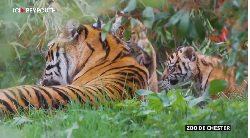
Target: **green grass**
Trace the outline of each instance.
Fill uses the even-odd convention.
[[[39,111],[33,110],[26,116],[19,115],[12,119],[8,119],[0,121],[0,138],[10,137],[31,138],[38,137],[69,138],[73,137],[100,138],[122,138],[127,137],[131,138],[146,137],[158,137],[163,138],[170,137],[199,138],[208,137],[218,138],[222,137],[229,138],[241,137],[239,138],[247,137],[247,121],[248,119],[247,100],[237,101],[229,101],[219,100],[209,101],[207,106],[203,109],[197,108],[197,106],[190,106],[189,102],[185,101],[179,91],[172,91],[167,94],[163,93],[159,94],[154,93],[147,96],[148,101],[143,103],[136,100],[127,100],[120,103],[112,103],[112,108],[105,106],[103,106],[96,110],[94,110],[87,106],[86,109],[81,108],[78,103],[73,103],[69,105],[68,110],[64,111],[57,110],[54,115],[50,115],[50,113],[40,110]],[[185,125],[231,125],[231,131],[207,131],[185,132]]]

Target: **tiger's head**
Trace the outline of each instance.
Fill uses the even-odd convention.
[[[102,64],[106,60],[112,60],[117,54],[127,48],[120,44],[119,40],[113,39],[114,37],[110,34],[108,34],[106,40],[102,41],[101,37],[102,31],[96,27],[87,25],[80,25],[80,23],[73,19],[66,22],[66,24],[63,30],[55,41],[49,49],[46,56],[46,67],[42,77],[41,85],[44,86],[59,85],[72,84],[73,81],[80,76],[79,72],[85,69],[84,71],[89,70],[95,66]],[[97,73],[92,75],[95,77],[100,74]]]
[[[73,70],[75,70],[73,66],[69,69],[68,68],[70,64],[77,64],[73,62],[75,61],[73,60],[69,61],[67,56],[71,56],[71,59],[72,59],[76,58],[74,54],[74,53],[77,54],[77,52],[73,46],[75,44],[76,44],[79,39],[79,34],[84,30],[76,20],[70,19],[72,20],[67,21],[67,22],[63,30],[55,42],[50,46],[45,59],[46,61],[46,67],[44,72],[42,76],[42,80],[41,84],[42,86],[61,85],[69,84],[72,80],[73,79],[69,76],[72,76]],[[74,55],[70,55],[66,54],[66,50],[68,54],[68,52],[73,54]]]
[[[186,82],[193,78],[197,72],[196,63],[197,65],[197,56],[195,51],[193,47],[189,46],[185,47],[182,46],[178,47],[176,51],[169,56],[165,64],[166,67],[162,75],[162,79],[159,83],[159,87],[162,91],[163,90],[167,88],[173,88],[178,84],[182,82]]]

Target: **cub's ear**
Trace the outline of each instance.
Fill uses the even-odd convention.
[[[193,47],[189,46],[185,47],[185,49],[183,51],[183,53],[187,59],[188,58],[190,61],[194,61],[196,56],[195,53],[195,49]]]
[[[176,51],[178,51],[183,48],[184,48],[184,46],[180,46],[178,47],[177,47]]]

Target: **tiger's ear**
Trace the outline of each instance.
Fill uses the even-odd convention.
[[[78,35],[78,31],[80,26],[80,24],[77,20],[73,19],[69,19],[71,20],[68,20],[63,30],[63,34],[65,38],[69,38],[73,39],[74,38]]]
[[[97,22],[97,26],[96,27],[100,29],[102,29],[102,24],[100,19],[98,17]]]
[[[186,46],[183,52],[183,53],[187,59],[188,58],[190,61],[194,61],[196,56],[195,53],[195,49],[193,47],[189,46],[187,46],[187,48]]]
[[[183,48],[185,46],[181,46],[177,47],[176,51],[177,51]]]

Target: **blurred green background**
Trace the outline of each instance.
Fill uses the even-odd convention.
[[[106,24],[105,31],[110,29],[110,24],[116,10],[124,10],[126,15],[140,20],[149,28],[148,32],[148,36],[157,53],[158,75],[160,76],[164,68],[164,63],[168,54],[172,52],[180,45],[185,46],[190,45],[194,46],[196,50],[202,53],[219,57],[223,57],[225,66],[236,66],[236,78],[237,82],[241,82],[246,75],[242,72],[248,69],[248,48],[241,44],[248,38],[248,4],[247,0],[128,0],[1,0],[0,6],[0,88],[4,88],[26,84],[38,84],[45,66],[45,62],[44,58],[48,47],[58,35],[65,23],[69,19],[74,18],[85,24],[93,24],[98,17]],[[141,137],[183,137],[187,138],[218,137],[234,138],[247,136],[248,104],[248,100],[241,97],[233,99],[205,100],[209,103],[204,109],[196,108],[196,104],[205,98],[195,98],[186,94],[193,90],[188,83],[188,86],[165,93],[151,93],[145,90],[148,102],[141,102],[135,99],[122,101],[118,103],[114,102],[112,110],[108,107],[101,107],[97,110],[93,110],[86,105],[86,109],[80,108],[79,104],[70,104],[67,111],[55,111],[55,115],[49,115],[49,111],[39,110],[31,110],[28,115],[22,112],[13,119],[0,120],[0,137],[23,137],[27,138],[42,137],[100,137],[105,138],[132,137],[136,138]],[[186,125],[231,125],[232,129],[230,132],[213,131],[189,132],[184,131]],[[56,12],[50,13],[13,13],[13,8],[49,8],[47,7],[56,9]],[[127,37],[128,31],[124,37]]]

